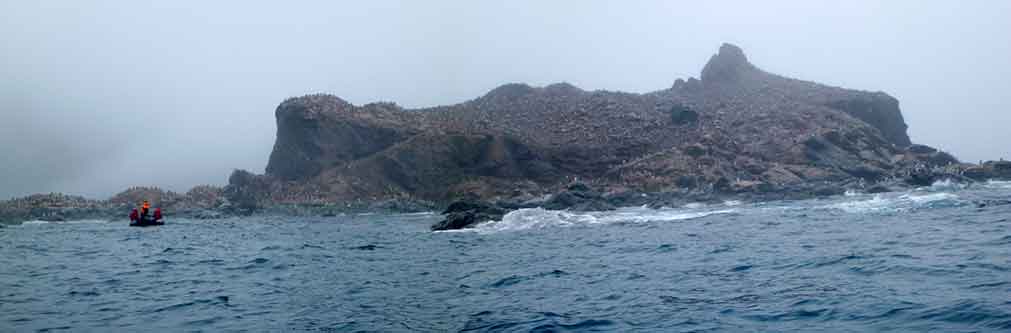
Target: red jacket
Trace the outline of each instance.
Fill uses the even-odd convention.
[[[154,212],[154,220],[156,221],[162,219],[162,214],[160,208],[156,208]]]
[[[138,212],[137,209],[133,209],[131,213],[130,214],[130,220],[133,221],[138,220],[139,218]]]

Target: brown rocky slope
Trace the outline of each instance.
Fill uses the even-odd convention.
[[[264,175],[236,172],[225,194],[251,206],[282,203],[332,203],[406,199],[445,202],[462,197],[486,199],[530,198],[556,192],[577,180],[609,194],[625,191],[664,192],[774,191],[827,182],[865,185],[910,175],[913,170],[959,163],[952,156],[926,147],[910,152],[911,145],[897,100],[887,94],[838,88],[766,73],[749,62],[741,48],[725,43],[702,70],[701,79],[676,80],[671,88],[644,94],[603,91],[586,91],[564,82],[536,88],[523,84],[506,84],[472,100],[455,105],[406,110],[392,103],[375,103],[357,106],[331,95],[319,94],[287,99],[276,108],[277,139]]]

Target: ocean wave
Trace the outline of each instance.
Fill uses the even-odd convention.
[[[905,194],[899,197],[899,198],[903,200],[908,200],[920,204],[924,204],[934,202],[949,200],[953,200],[958,198],[958,196],[952,193],[943,192],[939,193],[935,193],[923,195]]]
[[[673,209],[657,209],[627,208],[605,212],[577,212],[548,210],[541,208],[530,208],[513,211],[507,214],[499,221],[493,221],[480,224],[472,230],[479,232],[492,232],[515,231],[579,225],[626,223],[668,222],[699,218],[716,214],[725,214],[734,212],[734,209],[709,210],[704,211]]]
[[[851,201],[837,203],[826,206],[825,208],[836,209],[851,213],[859,213],[864,212],[879,211],[887,209],[891,206],[892,202],[893,201],[885,199],[882,195],[875,195],[872,199]]]
[[[1011,189],[1011,181],[988,180],[984,185],[984,186],[989,188],[1004,189]]]
[[[421,216],[430,216],[435,215],[438,213],[434,211],[424,211],[422,212],[401,213],[395,214],[391,214],[394,216],[402,216],[406,217]]]
[[[869,199],[839,202],[824,206],[823,208],[839,210],[849,213],[888,213],[905,212],[915,209],[949,207],[959,206],[963,204],[959,199],[958,195],[947,192],[940,192],[936,193],[907,193],[896,196],[889,196],[878,194]]]
[[[932,183],[932,184],[928,189],[932,191],[956,191],[961,190],[967,188],[970,184],[954,181],[950,179],[946,178],[947,179],[938,180]]]
[[[719,201],[696,209],[680,207],[663,209],[626,208],[600,212],[524,210],[462,234],[428,233],[426,224],[438,218],[409,219],[388,214],[331,223],[317,223],[318,217],[243,217],[220,223],[189,222],[139,233],[119,218],[105,224],[47,225],[4,228],[0,234],[0,262],[14,274],[0,274],[5,301],[23,311],[0,311],[0,320],[14,331],[42,330],[61,320],[74,332],[109,323],[126,331],[243,330],[259,327],[269,330],[406,331],[564,331],[689,331],[718,330],[841,331],[1008,331],[1011,326],[1007,289],[1011,287],[1011,264],[1003,260],[1011,240],[1007,207],[978,209],[972,203],[982,198],[1007,198],[1008,190],[978,191],[974,188],[953,193],[918,191],[751,203],[730,207]],[[824,206],[842,204],[911,207],[912,211],[890,215],[852,214]],[[291,290],[301,290],[297,297],[323,300],[309,305],[291,301]],[[544,228],[496,233],[495,227]],[[669,312],[696,319],[670,320]],[[944,292],[929,292],[932,285],[944,285]],[[544,304],[565,304],[571,306],[544,309]],[[964,206],[945,208],[921,208],[960,204]],[[248,305],[253,297],[262,307]]]
[[[109,220],[95,219],[85,219],[81,220],[61,221],[53,221],[33,220],[25,221],[20,224],[22,225],[34,225],[57,224],[89,224],[106,223],[110,222]]]

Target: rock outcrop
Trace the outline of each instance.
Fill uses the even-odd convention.
[[[565,190],[555,194],[541,205],[544,209],[559,210],[588,211],[600,211],[613,210],[617,207],[611,204],[602,194],[590,188],[586,184],[577,183],[571,185]]]
[[[499,220],[506,214],[507,210],[490,203],[476,200],[461,200],[451,204],[441,213],[446,216],[443,220],[431,226],[432,231],[454,230],[472,227],[480,223],[490,221]]]
[[[943,152],[906,151],[911,144],[897,100],[887,94],[844,89],[770,74],[750,63],[742,49],[725,43],[702,70],[701,79],[677,79],[671,88],[644,94],[583,90],[565,82],[538,88],[516,83],[503,85],[478,98],[455,105],[406,110],[392,103],[375,103],[357,106],[332,95],[319,94],[287,99],[276,108],[277,139],[264,175],[242,174],[225,189],[226,196],[253,208],[259,203],[346,203],[388,200],[448,202],[468,196],[486,200],[539,197],[560,192],[577,180],[605,193],[629,192],[730,193],[777,193],[792,188],[812,189],[804,184],[858,180],[871,183],[893,178],[901,170],[958,162]],[[584,192],[566,191],[555,196],[557,200],[600,200],[578,196]]]
[[[1001,161],[988,161],[978,165],[972,165],[965,169],[962,173],[964,176],[978,181],[983,181],[992,179],[999,180],[1011,180],[1011,161],[999,160]]]

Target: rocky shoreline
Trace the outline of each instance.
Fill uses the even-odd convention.
[[[1011,181],[1011,161],[988,161],[981,164],[954,164],[946,166],[902,171],[879,182],[868,183],[858,178],[846,179],[834,182],[805,183],[783,186],[745,181],[728,182],[684,191],[645,192],[632,190],[601,189],[578,181],[557,192],[534,197],[528,195],[487,199],[472,196],[444,202],[425,201],[410,199],[359,200],[347,202],[246,202],[234,183],[224,187],[199,186],[185,193],[177,193],[153,187],[133,187],[104,201],[57,193],[32,195],[0,202],[0,224],[15,224],[35,220],[55,222],[94,219],[126,221],[129,211],[141,200],[151,200],[156,207],[162,207],[168,219],[179,218],[205,220],[249,216],[305,216],[328,217],[343,214],[370,213],[408,213],[440,211],[445,218],[432,226],[432,230],[448,230],[468,228],[483,222],[498,220],[512,210],[538,207],[550,210],[603,211],[626,207],[646,207],[650,208],[679,207],[690,203],[759,202],[782,200],[799,200],[840,195],[847,193],[875,193],[905,191],[943,181],[970,184],[996,180]]]
[[[431,226],[432,231],[453,230],[471,228],[483,222],[499,220],[510,211],[525,208],[542,208],[552,210],[591,211],[603,211],[626,207],[645,207],[656,209],[667,207],[681,207],[691,203],[713,204],[734,201],[746,203],[786,200],[801,200],[834,196],[855,193],[873,194],[878,193],[907,191],[945,181],[968,185],[990,181],[1011,181],[1011,161],[989,161],[982,164],[964,164],[905,173],[905,177],[897,177],[874,183],[867,183],[858,179],[808,184],[798,184],[785,187],[779,187],[749,182],[736,182],[725,187],[706,191],[691,191],[647,192],[629,191],[603,193],[581,183],[573,183],[566,189],[553,195],[524,201],[513,199],[486,201],[475,199],[465,199],[451,203],[442,213],[445,219]],[[999,202],[988,201],[975,203],[980,207],[1001,204],[1007,204],[1011,202],[1003,200]]]
[[[203,186],[199,188],[205,196],[201,197],[194,196],[192,190],[185,194],[180,194],[153,187],[143,187],[133,188],[106,200],[89,199],[84,197],[59,193],[40,194],[0,201],[0,225],[18,224],[29,221],[63,222],[67,221],[92,220],[127,221],[131,209],[136,208],[141,201],[149,200],[153,206],[162,208],[167,220],[182,218],[186,219],[205,220],[253,216],[313,216],[326,217],[341,214],[372,213],[408,213],[433,211],[437,208],[433,203],[416,201],[386,200],[371,202],[360,201],[343,203],[308,202],[304,203],[274,203],[252,207],[233,204],[238,198],[229,199],[225,194],[226,187]]]

